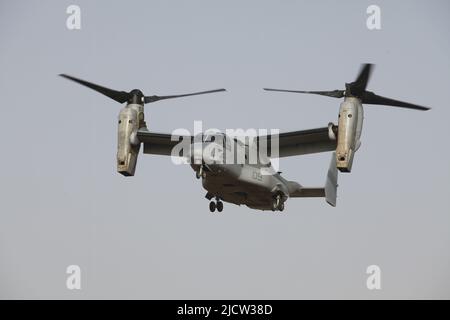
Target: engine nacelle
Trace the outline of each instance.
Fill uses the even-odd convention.
[[[118,127],[118,139],[117,162],[117,171],[124,176],[133,176],[135,172],[138,155],[140,148],[140,142],[136,139],[137,130],[142,127],[145,126],[143,105],[137,104],[128,104],[119,112]]]
[[[336,164],[338,169],[342,172],[351,172],[354,154],[359,147],[363,121],[363,108],[359,99],[354,97],[346,97],[344,101],[341,104],[339,114],[338,131],[338,135],[336,153]]]

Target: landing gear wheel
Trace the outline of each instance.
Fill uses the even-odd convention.
[[[214,212],[216,209],[216,203],[213,201],[212,200],[209,204],[209,208],[210,212]]]
[[[277,209],[277,204],[275,198],[272,202],[271,206],[271,210],[274,211]]]
[[[273,199],[271,206],[271,210],[274,211],[278,210],[279,211],[283,211],[284,209],[284,202],[282,202],[282,200],[281,195],[277,194]]]
[[[272,202],[271,209],[273,211],[278,210],[281,202],[281,198],[280,195],[276,195]]]
[[[219,201],[216,203],[216,207],[218,212],[222,212],[223,210],[223,202]]]

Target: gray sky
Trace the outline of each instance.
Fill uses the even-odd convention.
[[[312,2],[293,1],[0,1],[0,90],[2,97],[0,200],[0,298],[277,298],[450,298],[450,213],[448,207],[450,180],[449,154],[450,78],[449,1],[319,1]],[[329,207],[323,199],[290,199],[282,215],[226,204],[222,215],[209,213],[205,192],[189,166],[174,166],[168,157],[140,155],[136,176],[127,179],[115,172],[117,117],[121,105],[101,95],[56,76],[64,72],[123,91],[138,87],[148,94],[172,94],[226,87],[228,93],[160,102],[145,107],[149,130],[169,132],[177,128],[193,129],[193,120],[202,120],[206,128],[277,128],[283,131],[321,127],[336,121],[340,101],[323,97],[263,92],[262,87],[327,90],[340,89],[353,80],[364,61],[377,64],[367,89],[386,96],[433,107],[426,113],[394,108],[366,106],[361,148],[356,155],[352,173],[340,175],[337,208]],[[283,159],[280,165],[285,177],[311,187],[323,185],[330,153]],[[78,264],[82,270],[82,291],[70,291],[65,287],[67,265]],[[382,291],[371,291],[366,288],[366,268],[373,263],[382,268]],[[371,3],[381,6],[382,30],[370,32],[366,27],[366,9]],[[81,6],[82,30],[70,31],[66,28],[66,9],[71,3]]]

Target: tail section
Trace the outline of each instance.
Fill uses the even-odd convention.
[[[325,187],[325,196],[327,203],[334,207],[336,206],[337,193],[338,181],[338,172],[336,164],[336,156],[333,152],[328,171],[327,176]]]
[[[289,197],[325,197],[327,203],[334,207],[336,206],[337,192],[338,171],[336,165],[336,155],[337,154],[333,153],[328,171],[327,176],[325,187],[321,188],[309,188],[303,187],[297,183],[292,181],[289,182],[289,186],[290,192]]]

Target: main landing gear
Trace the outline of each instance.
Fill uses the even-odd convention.
[[[274,211],[279,210],[277,211],[281,211],[280,212],[284,210],[284,202],[282,202],[281,195],[280,196],[279,194],[275,196],[272,202],[271,210]]]
[[[216,197],[216,201],[212,200],[209,204],[210,213],[211,212],[215,212],[216,208],[218,212],[222,212],[223,210],[223,203],[220,199]]]

